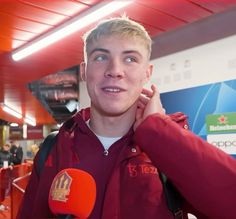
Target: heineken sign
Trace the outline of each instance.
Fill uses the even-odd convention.
[[[207,132],[210,133],[231,133],[236,132],[236,113],[225,113],[221,114],[217,114],[207,115],[206,118],[206,122]]]

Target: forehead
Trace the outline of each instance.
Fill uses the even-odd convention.
[[[88,56],[94,49],[98,48],[102,48],[106,49],[111,52],[116,51],[121,51],[121,52],[125,50],[136,51],[140,52],[144,55],[147,55],[148,57],[148,49],[146,45],[145,44],[144,40],[139,37],[131,36],[114,35],[111,35],[107,36],[99,36],[101,37],[97,39],[92,41],[88,46],[87,44],[87,50]]]

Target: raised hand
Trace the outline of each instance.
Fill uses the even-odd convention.
[[[136,113],[136,120],[134,124],[134,132],[136,129],[145,118],[150,115],[156,113],[165,114],[165,110],[162,105],[160,98],[160,94],[156,86],[157,85],[152,84],[151,86],[151,90],[144,88],[143,89],[138,101]]]

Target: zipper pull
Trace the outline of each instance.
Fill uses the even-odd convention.
[[[109,153],[107,149],[105,149],[103,153],[105,156],[108,156]]]

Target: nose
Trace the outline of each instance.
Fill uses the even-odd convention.
[[[105,72],[105,77],[118,78],[122,78],[124,76],[124,72],[122,63],[117,59],[114,59],[110,61],[108,67]]]

